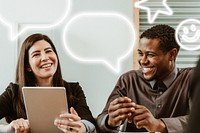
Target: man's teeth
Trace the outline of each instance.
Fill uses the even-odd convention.
[[[46,68],[51,66],[51,64],[46,64],[48,65],[43,65],[42,68]]]
[[[143,68],[143,71],[147,72],[145,71],[150,71],[152,69],[150,68]]]

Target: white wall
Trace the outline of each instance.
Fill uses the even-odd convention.
[[[72,7],[68,17],[59,25],[53,28],[43,30],[39,29],[29,30],[20,36],[19,42],[21,43],[25,35],[35,32],[39,32],[41,31],[48,34],[53,40],[56,46],[60,58],[63,75],[64,79],[68,81],[78,81],[82,87],[86,95],[88,104],[92,112],[95,117],[101,112],[106,102],[108,97],[114,86],[120,74],[131,69],[133,63],[132,52],[125,58],[121,62],[121,70],[118,74],[114,72],[102,63],[95,63],[81,62],[76,60],[69,55],[64,48],[62,36],[64,31],[63,31],[66,24],[72,17],[78,13],[87,12],[117,12],[124,15],[128,19],[132,22],[133,17],[132,9],[133,5],[131,0],[72,0]],[[0,47],[1,45],[0,52],[1,59],[0,72],[0,92],[3,92],[10,81],[14,81],[17,53],[16,47],[17,48],[16,44],[17,40],[11,40],[8,28],[4,23],[0,23]],[[35,20],[31,20],[31,16],[29,21],[38,22]],[[46,8],[48,4],[52,4],[47,2]],[[125,36],[121,36],[122,38],[126,38]],[[43,17],[39,18],[43,20]],[[109,50],[112,51],[113,49]]]
[[[0,93],[4,91],[10,81],[13,81],[15,76],[15,69],[16,57],[15,44],[14,42],[10,40],[9,33],[8,29],[4,25],[0,23],[0,55],[1,60],[0,67]]]

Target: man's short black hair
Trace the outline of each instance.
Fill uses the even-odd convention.
[[[159,39],[160,41],[160,49],[164,52],[166,53],[167,52],[174,48],[176,48],[178,52],[180,48],[180,47],[176,41],[175,36],[175,29],[169,26],[170,25],[160,24],[161,25],[156,25],[152,27],[149,29],[148,29],[141,34],[140,39],[146,37],[144,38],[153,39]]]

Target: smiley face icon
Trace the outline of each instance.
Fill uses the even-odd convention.
[[[196,50],[200,49],[200,21],[195,19],[189,19],[182,21],[178,26],[176,29],[176,33],[175,34],[176,40],[181,47],[182,48],[186,50]]]

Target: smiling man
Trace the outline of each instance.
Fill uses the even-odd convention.
[[[119,127],[123,124],[125,125],[122,131],[132,131],[165,132],[182,133],[187,125],[187,121],[191,103],[189,95],[189,88],[193,71],[193,68],[180,68],[176,67],[175,62],[180,47],[177,43],[175,39],[175,30],[171,27],[167,25],[157,25],[143,32],[140,38],[139,46],[138,50],[138,62],[140,65],[140,70],[133,70],[121,75],[114,89],[109,97],[106,105],[104,109],[97,119],[97,123],[101,132],[117,132],[121,129]],[[119,97],[119,91],[126,96],[122,97]]]

